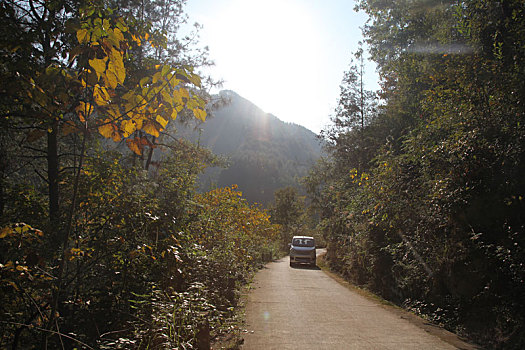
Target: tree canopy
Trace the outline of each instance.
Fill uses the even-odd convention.
[[[331,158],[318,165],[306,182],[322,217],[320,225],[328,242],[328,258],[333,266],[358,284],[365,285],[389,299],[426,315],[435,321],[493,348],[521,348],[524,344],[524,305],[520,296],[525,292],[523,265],[525,261],[523,203],[525,184],[522,174],[524,169],[524,53],[525,8],[522,1],[363,1],[356,6],[371,16],[363,32],[373,60],[377,62],[381,80],[380,103],[366,123],[349,128],[341,128],[341,116],[352,122],[361,96],[358,89],[342,89],[334,126],[325,133]],[[344,80],[354,82],[355,69],[351,69]]]
[[[169,348],[194,347],[229,329],[240,286],[254,269],[277,253],[277,226],[270,223],[266,212],[247,204],[237,191],[228,187],[197,196],[195,189],[196,176],[217,159],[208,151],[174,137],[167,125],[175,118],[206,120],[207,89],[213,81],[197,73],[198,69],[211,63],[204,49],[191,50],[193,39],[180,38],[176,29],[185,19],[182,9],[183,1],[68,1],[10,0],[1,2],[0,65],[0,141],[2,148],[0,159],[0,330],[0,347],[21,348]],[[162,156],[153,157],[153,151],[166,150]]]

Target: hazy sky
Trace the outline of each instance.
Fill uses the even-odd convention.
[[[200,44],[209,46],[211,58],[216,64],[211,73],[214,78],[225,79],[223,89],[233,90],[254,103],[266,112],[273,114],[282,120],[302,125],[317,133],[328,123],[337,101],[341,79],[349,64],[351,55],[357,48],[358,41],[362,39],[360,27],[366,22],[366,14],[353,12],[354,1],[348,0],[188,0],[186,8],[190,23],[197,22],[204,26],[200,34]],[[369,64],[368,88],[376,88],[375,66]]]

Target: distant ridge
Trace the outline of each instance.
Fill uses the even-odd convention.
[[[319,141],[313,132],[302,126],[291,123],[285,123],[272,114],[266,113],[251,102],[232,91],[227,90],[219,92],[219,97],[230,102],[213,110],[213,116],[196,128],[201,131],[195,130],[195,125],[190,125],[179,129],[179,135],[210,149],[216,154],[228,157],[230,161],[230,167],[226,169],[212,168],[207,170],[200,180],[201,186],[205,190],[214,185],[222,187],[237,184],[245,197],[250,201],[265,204],[273,200],[273,192],[277,189],[288,186],[298,186],[298,179],[306,175],[310,168],[321,155],[321,147]]]

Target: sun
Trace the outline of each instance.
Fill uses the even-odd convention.
[[[210,43],[210,52],[218,67],[227,72],[225,87],[237,91],[267,111],[276,114],[281,118],[287,119],[286,114],[301,113],[297,107],[315,96],[315,86],[321,72],[312,68],[320,65],[320,53],[318,49],[320,38],[316,17],[304,4],[298,1],[256,0],[232,0],[214,16],[212,23],[208,24],[206,42]],[[297,82],[304,81],[306,77],[311,87],[293,85]]]

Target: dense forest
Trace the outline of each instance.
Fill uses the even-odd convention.
[[[248,203],[233,186],[196,193],[196,178],[206,166],[216,164],[217,159],[207,150],[175,137],[169,130],[174,121],[205,120],[210,99],[207,91],[216,82],[195,72],[211,64],[206,50],[198,47],[196,32],[184,37],[178,33],[179,26],[186,21],[181,0],[119,1],[8,0],[0,2],[0,124],[0,348],[20,349],[97,348],[153,349],[209,347],[210,338],[234,328],[233,318],[240,287],[254,270],[278,253],[279,226],[270,222],[268,213]]]
[[[247,200],[267,206],[273,200],[275,191],[285,187],[292,186],[300,190],[299,179],[305,176],[321,155],[321,145],[315,134],[302,126],[283,122],[273,115],[266,113],[249,101],[232,91],[220,91],[214,100],[218,106],[213,109],[211,117],[204,123],[197,121],[178,127],[177,135],[209,149],[215,154],[223,157],[224,167],[210,167],[199,177],[200,189],[207,189],[211,186],[229,186],[236,184]]]
[[[339,104],[332,119],[333,123],[322,132],[330,157],[321,160],[304,181],[321,216],[320,226],[328,243],[328,259],[332,267],[354,282],[371,290],[489,348],[521,349],[525,347],[525,200],[525,83],[525,4],[522,0],[488,1],[412,1],[360,0],[356,7],[371,16],[363,31],[371,57],[378,65],[382,88],[375,94],[363,86],[363,51],[356,52],[341,84]]]

